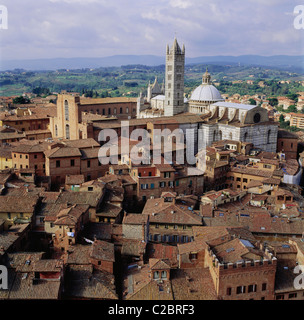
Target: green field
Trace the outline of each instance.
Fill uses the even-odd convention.
[[[58,93],[64,90],[72,92],[84,92],[93,91],[94,95],[103,97],[108,96],[124,96],[137,97],[140,91],[145,91],[149,82],[153,82],[156,76],[160,84],[163,82],[165,73],[165,66],[151,67],[139,65],[108,68],[72,70],[66,70],[33,72],[21,70],[0,73],[0,96],[22,95],[25,92],[31,92],[36,87],[47,88],[52,92]],[[258,93],[265,94],[269,96],[283,95],[293,93],[300,91],[304,91],[304,87],[293,81],[302,80],[301,75],[275,69],[260,67],[209,65],[208,69],[212,76],[212,80],[219,84],[217,87],[221,93],[238,93],[242,95],[247,94],[252,95]],[[185,93],[190,94],[193,89],[201,83],[202,76],[206,69],[207,65],[187,65],[185,68]],[[232,84],[231,81],[253,79],[255,84],[249,85],[245,83],[239,84]],[[277,80],[293,80],[292,84],[288,85],[278,85]],[[262,80],[268,85],[264,88],[258,87],[258,82]]]

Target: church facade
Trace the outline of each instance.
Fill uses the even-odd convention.
[[[269,119],[266,109],[256,106],[225,102],[220,93],[211,82],[211,76],[207,69],[202,78],[202,84],[194,89],[188,101],[184,96],[185,45],[181,49],[175,37],[172,47],[170,49],[167,44],[166,57],[165,92],[158,92],[154,96],[150,93],[152,89],[148,89],[149,99],[145,99],[142,95],[138,98],[137,105],[137,118],[151,118],[167,116],[174,116],[178,114],[187,113],[197,114],[202,117],[203,121],[199,125],[198,132],[202,135],[195,140],[204,140],[209,147],[213,142],[224,140],[237,140],[243,142],[253,143],[254,147],[269,152],[276,152],[277,145],[278,125]],[[157,81],[153,84],[158,89]]]

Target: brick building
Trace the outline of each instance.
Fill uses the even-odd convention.
[[[277,148],[277,152],[281,152],[285,155],[285,159],[297,159],[298,151],[298,144],[299,138],[297,135],[285,130],[280,129],[278,132]]]
[[[112,116],[117,119],[133,119],[136,115],[136,110],[137,98],[114,98],[94,99],[82,98],[78,96],[66,94],[60,94],[57,98],[57,115],[51,118],[50,123],[50,129],[54,138],[79,139],[93,137],[93,128],[89,123],[92,119],[87,118],[87,113],[102,115],[101,122],[105,120],[111,120]]]

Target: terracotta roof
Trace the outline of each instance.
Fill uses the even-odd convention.
[[[68,203],[75,204],[87,204],[91,206],[89,207],[97,207],[98,204],[102,196],[103,195],[98,193],[100,192],[70,192],[66,191],[68,192],[62,192],[59,197],[56,203],[59,204],[64,204]]]
[[[137,102],[137,98],[125,97],[108,97],[106,98],[99,98],[95,99],[89,98],[80,98],[80,104],[81,106],[94,104],[95,105],[102,104],[121,103],[127,103],[131,102],[135,103]]]
[[[88,138],[88,139],[69,140],[62,140],[63,143],[67,146],[73,148],[85,149],[92,148],[96,148],[100,147],[100,145],[97,141],[92,138]]]
[[[100,260],[106,261],[115,262],[114,248],[114,244],[107,242],[99,240],[95,240],[93,244],[92,245],[91,257],[95,259]]]
[[[125,238],[118,242],[122,247],[121,250],[121,254],[125,256],[129,256],[142,257],[142,256],[145,252],[146,247],[146,243],[144,241],[135,239],[127,239]]]
[[[69,282],[65,289],[65,293],[67,297],[73,298],[84,299],[91,299],[114,300],[118,300],[118,296],[115,289],[115,280],[114,275],[98,270],[93,271],[90,267],[78,265],[78,266],[72,265],[74,266],[69,266],[69,271],[68,275],[69,279]]]
[[[81,216],[89,209],[89,205],[81,204],[74,204],[72,207],[61,209],[59,213],[57,215],[56,219],[54,223],[57,225],[64,225],[73,226],[77,224]]]
[[[192,253],[196,253],[200,251],[205,250],[207,247],[206,243],[203,241],[198,239],[188,243],[180,244],[177,245],[178,251],[179,254]]]
[[[164,199],[148,199],[144,208],[143,214],[149,214],[151,223],[179,224],[184,225],[202,225],[202,218],[195,213],[187,207],[178,206],[169,202],[164,202]]]
[[[134,224],[136,225],[147,224],[148,220],[148,216],[147,215],[139,214],[133,214],[129,213],[125,215],[123,220],[122,223],[125,224]]]
[[[169,259],[171,267],[173,268],[177,267],[178,263],[177,258],[178,250],[176,246],[160,243],[152,243],[148,242],[146,249],[147,256],[150,258],[159,259]]]
[[[78,148],[70,147],[65,147],[59,148],[61,147],[56,147],[56,148],[49,150],[47,150],[43,153],[49,158],[54,158],[73,157],[81,157],[82,155],[79,149]]]
[[[213,300],[217,300],[217,295],[215,289],[213,280],[209,270],[209,268],[195,268],[193,269],[179,269],[171,271],[171,284],[174,295],[175,300]]]
[[[85,180],[84,175],[66,175],[66,179],[65,184],[68,185],[81,185]]]
[[[33,213],[36,205],[38,201],[38,196],[36,195],[24,195],[23,197],[9,196],[0,196],[0,212],[11,213]]]
[[[149,265],[151,270],[166,270],[171,268],[170,263],[171,262],[167,259],[158,259],[150,258],[149,261]]]

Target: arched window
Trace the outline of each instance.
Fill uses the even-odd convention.
[[[247,131],[244,135],[244,142],[247,142],[248,138],[248,134]]]
[[[128,115],[129,111],[129,108],[127,106],[126,108],[126,112]]]
[[[222,139],[222,131],[219,131],[219,141],[223,140]]]
[[[166,271],[162,271],[161,274],[161,278],[163,279],[167,279],[167,272]]]
[[[214,131],[213,134],[213,142],[217,141],[216,140],[216,131]]]
[[[271,130],[268,130],[267,137],[267,142],[269,145],[270,142]]]
[[[114,109],[114,114],[118,113],[117,112],[117,109],[115,107]]]
[[[70,128],[68,124],[66,126],[66,139],[70,139]]]
[[[64,103],[65,115],[65,120],[68,121],[69,121],[69,107],[68,102],[66,99]]]
[[[159,279],[159,271],[155,271],[153,275],[154,280],[155,279]]]

